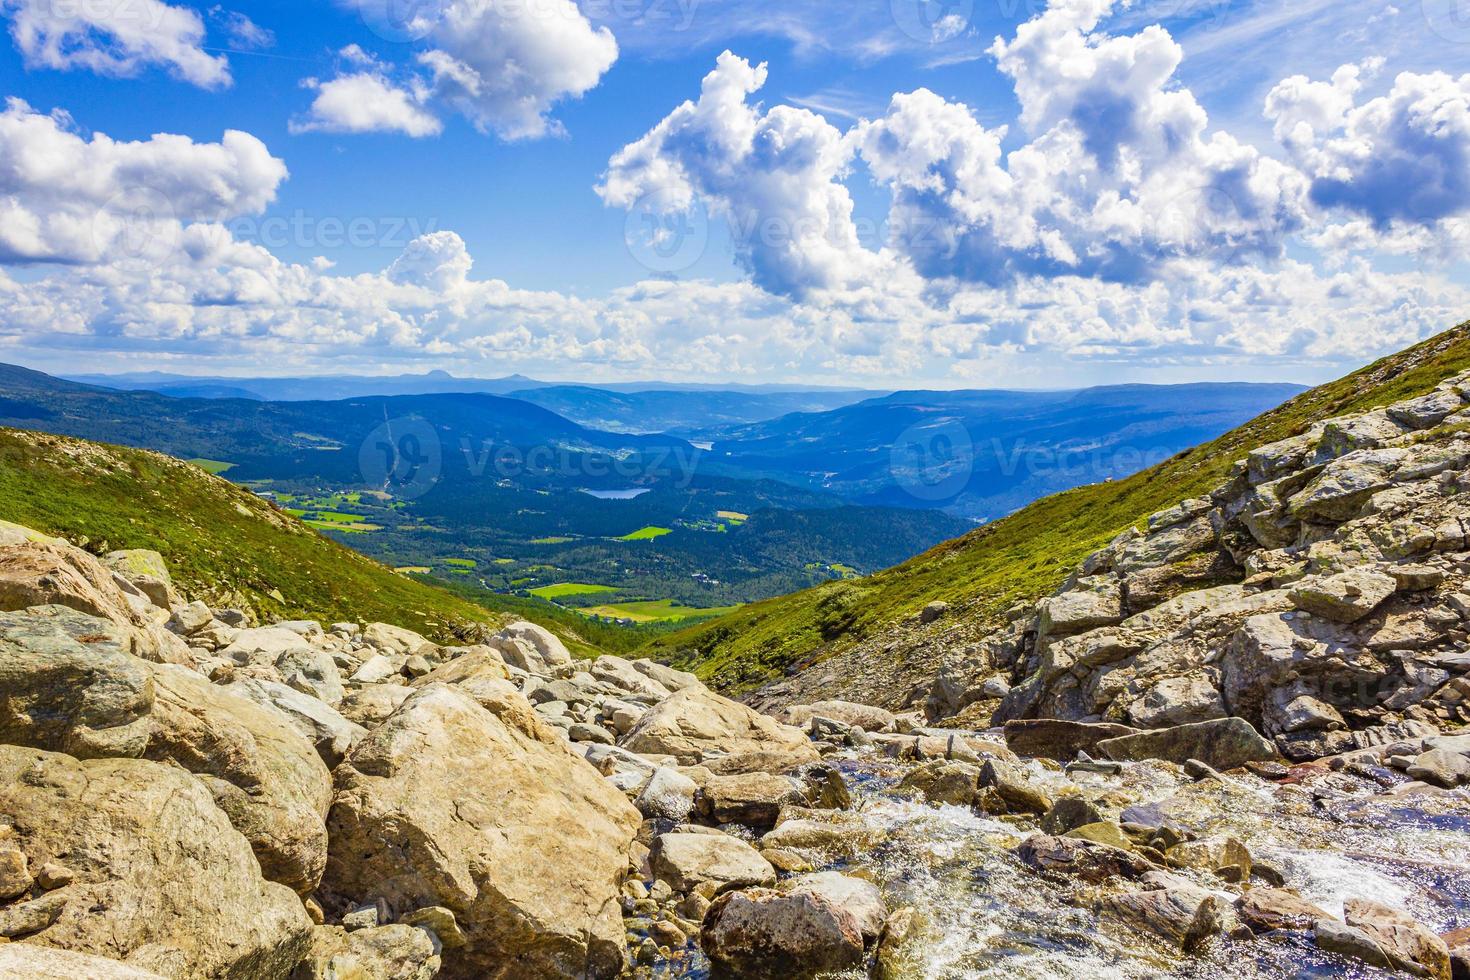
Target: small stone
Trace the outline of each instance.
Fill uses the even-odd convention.
[[[62,865],[52,862],[48,862],[41,867],[36,874],[36,881],[43,889],[52,890],[64,887],[72,883],[75,879],[75,873]]]
[[[1080,797],[1064,797],[1056,802],[1043,817],[1040,823],[1042,833],[1052,835],[1061,835],[1083,826],[1100,822],[1103,818],[1098,808],[1088,801]]]
[[[1470,759],[1459,753],[1446,749],[1434,749],[1417,756],[1413,763],[1407,767],[1407,773],[1412,778],[1447,788],[1453,788],[1470,782]]]
[[[33,883],[33,879],[29,869],[27,856],[18,849],[10,847],[0,848],[0,901],[8,901],[18,897],[29,891]]]
[[[1277,930],[1304,930],[1312,927],[1315,922],[1328,917],[1327,913],[1312,903],[1291,892],[1274,888],[1252,888],[1237,901],[1237,911],[1241,920],[1255,933],[1263,933]]]
[[[342,916],[341,925],[349,931],[374,928],[387,924],[389,917],[385,902],[379,898],[378,903],[358,907]]]
[[[409,913],[401,917],[399,921],[403,924],[417,927],[431,932],[445,949],[455,949],[467,945],[467,938],[459,927],[453,911],[441,906],[429,906]]]
[[[650,931],[653,939],[661,946],[677,949],[685,945],[687,938],[682,929],[672,922],[666,920],[662,920],[654,923]]]

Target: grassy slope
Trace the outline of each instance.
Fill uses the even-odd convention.
[[[0,428],[0,518],[75,540],[85,539],[88,549],[144,548],[158,550],[169,562],[173,576],[186,592],[222,603],[246,599],[263,619],[312,618],[327,622],[350,620],[385,621],[443,637],[451,625],[466,622],[497,622],[503,618],[466,599],[396,573],[312,531],[259,498],[194,466],[156,453]]]
[[[1317,420],[1380,406],[1429,390],[1443,378],[1470,368],[1470,326],[1468,322],[1339,380],[1312,389],[1206,445],[1185,452],[1125,480],[1082,487],[1039,500],[1017,512],[897,566],[864,579],[827,584],[795,594],[748,605],[734,613],[655,640],[643,652],[689,665],[726,688],[750,688],[797,664],[834,652],[913,614],[931,601],[942,600],[963,608],[969,617],[996,617],[1016,601],[1036,599],[1056,589],[1080,560],[1155,511],[1208,491],[1223,480],[1232,464],[1253,448],[1300,432]]]

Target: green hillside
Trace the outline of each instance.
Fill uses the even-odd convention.
[[[996,619],[1017,600],[1034,600],[1056,589],[1079,561],[1131,525],[1141,525],[1149,514],[1209,490],[1222,481],[1233,463],[1255,447],[1299,433],[1318,420],[1381,406],[1429,390],[1442,379],[1470,368],[1470,323],[1466,323],[1334,382],[1314,388],[1217,439],[1121,481],[1090,485],[1041,499],[1011,515],[937,547],[894,568],[861,579],[830,583],[791,595],[751,604],[733,613],[650,642],[644,653],[677,661],[730,690],[750,689],[794,667],[847,647],[918,612],[929,602],[942,599],[970,618]]]
[[[444,638],[460,625],[477,622],[494,624],[504,617],[439,588],[396,573],[320,535],[263,500],[191,464],[156,453],[0,427],[0,518],[79,542],[96,553],[123,548],[151,548],[165,555],[175,579],[187,593],[219,605],[249,604],[264,621],[307,617],[327,623],[348,620],[385,621]]]

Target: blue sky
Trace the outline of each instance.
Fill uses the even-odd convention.
[[[954,386],[1212,378],[1320,379],[1465,318],[1470,199],[1470,23],[1454,1],[1263,3],[998,0],[832,4],[743,0],[353,0],[189,5],[161,0],[1,0],[0,93],[12,100],[0,128],[0,198],[12,207],[0,236],[0,358],[70,372],[154,369],[217,374],[449,370],[485,376],[515,371],[575,380],[650,378]],[[692,225],[709,241],[662,260],[640,236],[676,234]]]

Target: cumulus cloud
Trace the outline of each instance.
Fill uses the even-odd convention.
[[[442,130],[442,122],[424,107],[429,94],[422,83],[412,80],[405,85],[397,84],[388,77],[385,68],[353,44],[340,53],[345,61],[362,69],[341,74],[327,81],[309,78],[302,85],[317,93],[305,116],[291,121],[290,130],[294,133],[319,132],[342,133],[396,132],[416,138],[438,135]]]
[[[263,210],[275,197],[277,189],[288,173],[284,162],[272,156],[259,138],[229,129],[218,143],[197,143],[187,137],[161,133],[145,141],[116,141],[101,133],[83,139],[65,112],[42,113],[13,98],[0,118],[0,262],[95,262],[109,260],[117,250],[166,248],[186,223],[218,221]]]
[[[783,105],[768,110],[747,101],[767,81],[766,65],[755,66],[727,51],[703,80],[698,101],[685,101],[645,136],[616,153],[596,190],[608,205],[663,214],[701,205],[728,220],[738,259],[764,289],[801,297],[815,291],[846,288],[879,274],[883,259],[862,246],[852,219],[853,201],[840,180],[849,165],[851,150],[842,133],[816,113]]]
[[[203,20],[195,10],[181,6],[171,6],[158,0],[129,0],[115,3],[83,2],[62,3],[55,0],[0,0],[0,11],[11,19],[11,34],[28,67],[66,70],[79,68],[110,76],[133,76],[145,67],[161,66],[183,80],[207,89],[225,88],[232,82],[227,58],[209,54],[203,49],[205,34]]]
[[[1299,173],[1223,132],[1209,130],[1207,115],[1192,94],[1172,81],[1183,51],[1163,27],[1151,26],[1131,35],[1115,36],[1096,30],[1112,0],[1061,0],[1021,27],[1012,41],[997,40],[990,50],[1001,72],[1012,79],[1028,141],[1005,155],[1000,150],[1006,129],[986,130],[963,107],[923,90],[895,97],[886,116],[857,128],[853,135],[875,178],[893,193],[892,223],[911,257],[927,275],[1000,283],[1025,274],[1077,274],[1131,282],[1155,279],[1172,259],[1200,257],[1228,263],[1280,255],[1285,237],[1302,226],[1304,184]]]
[[[1470,212],[1470,73],[1455,77],[1442,72],[1398,74],[1389,93],[1357,105],[1364,70],[1351,64],[1336,70],[1330,82],[1313,82],[1302,76],[1291,76],[1273,88],[1266,101],[1266,114],[1297,165],[1311,178],[1310,199],[1320,208],[1362,216],[1380,233],[1393,231],[1396,225],[1431,226]]]
[[[383,30],[386,26],[422,42],[427,48],[415,57],[424,90],[432,99],[465,116],[476,128],[512,141],[563,133],[562,125],[550,115],[558,102],[579,97],[596,86],[618,57],[618,46],[610,29],[594,27],[573,0],[435,0],[405,8],[412,15],[402,22],[383,25],[382,0],[338,0],[358,10],[366,22]]]

